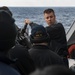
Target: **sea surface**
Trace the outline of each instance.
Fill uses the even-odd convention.
[[[44,19],[43,12],[45,9],[50,8],[54,9],[56,16],[57,21],[62,23],[65,29],[66,33],[67,33],[67,32],[74,21],[75,19],[75,7],[9,7],[9,8],[12,12],[13,13],[13,17],[15,20],[16,25],[20,28],[23,28],[24,24],[24,20],[28,18],[29,19],[34,22],[39,24],[42,25],[46,26],[47,25]]]

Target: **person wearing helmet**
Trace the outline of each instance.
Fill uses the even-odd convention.
[[[11,17],[9,13],[3,10],[0,10],[0,75],[20,75],[20,74],[17,70],[10,66],[10,65],[14,63],[16,61],[10,60],[7,55],[7,54],[10,48],[11,49],[15,44],[15,40],[17,32],[16,33],[16,28],[15,27],[13,18]]]

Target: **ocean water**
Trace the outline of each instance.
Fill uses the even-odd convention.
[[[62,23],[64,27],[66,32],[67,32],[70,27],[74,21],[75,19],[75,7],[9,7],[9,8],[12,12],[13,13],[13,17],[15,20],[16,25],[20,28],[23,28],[24,24],[24,20],[28,18],[29,19],[34,22],[39,24],[42,25],[46,26],[47,25],[45,21],[43,16],[43,12],[46,8],[50,8],[54,9],[56,16],[57,21]]]

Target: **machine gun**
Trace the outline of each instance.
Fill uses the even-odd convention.
[[[29,49],[31,47],[31,43],[27,32],[26,33],[27,25],[27,24],[23,26],[25,27],[21,30],[22,29],[18,29],[18,31],[16,39],[16,43],[19,44],[23,45],[24,46]]]

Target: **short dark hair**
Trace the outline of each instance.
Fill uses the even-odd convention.
[[[53,12],[55,16],[55,13],[53,9],[46,9],[45,11],[44,9],[44,14],[47,13],[48,14],[52,12]]]

